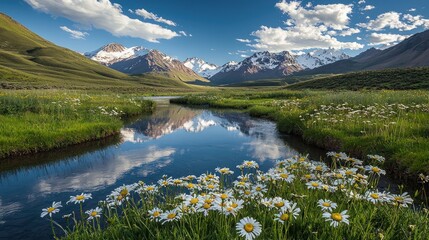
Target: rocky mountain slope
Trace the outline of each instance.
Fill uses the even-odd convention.
[[[183,63],[185,66],[191,69],[196,73],[203,77],[208,79],[214,75],[222,69],[218,66],[214,64],[208,63],[205,61],[201,59],[193,57],[194,58],[187,58]]]

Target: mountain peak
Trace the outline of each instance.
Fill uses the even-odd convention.
[[[209,78],[221,70],[221,67],[211,63],[209,63],[197,57],[190,57],[192,58],[187,58],[183,63],[184,65],[190,69],[191,69],[202,77]]]
[[[121,52],[125,50],[127,48],[122,45],[117,43],[110,43],[105,45],[98,51],[102,51],[100,50],[107,52]]]

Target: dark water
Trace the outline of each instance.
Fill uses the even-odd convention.
[[[274,123],[259,119],[255,119],[236,111],[227,111],[195,109],[175,105],[161,104],[154,114],[131,121],[122,129],[122,137],[115,137],[47,153],[0,161],[0,239],[51,239],[49,222],[45,219],[40,218],[41,209],[46,207],[54,201],[62,201],[64,207],[55,217],[60,223],[62,215],[78,210],[75,206],[65,204],[69,197],[83,192],[93,194],[94,199],[85,202],[84,209],[92,208],[113,189],[123,184],[129,184],[142,180],[146,182],[155,182],[164,174],[175,177],[191,174],[197,175],[209,171],[213,171],[217,166],[234,168],[244,160],[257,160],[264,171],[272,166],[274,161],[301,153],[309,153],[315,160],[325,153],[320,150],[306,145],[296,138],[279,135]]]

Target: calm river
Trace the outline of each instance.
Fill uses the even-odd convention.
[[[62,201],[64,208],[54,217],[61,223],[61,216],[75,210],[75,206],[65,204],[70,196],[84,192],[93,194],[93,199],[84,203],[84,209],[95,207],[98,200],[102,200],[113,189],[123,184],[129,184],[142,180],[148,183],[155,182],[165,174],[176,177],[192,174],[197,175],[209,171],[213,172],[216,167],[229,167],[233,169],[244,160],[256,160],[263,170],[270,168],[277,159],[282,159],[301,153],[307,153],[317,161],[324,152],[316,148],[303,144],[299,139],[279,134],[274,123],[265,120],[252,118],[246,114],[236,111],[199,109],[167,104],[168,100],[161,98],[156,111],[152,115],[142,116],[127,123],[119,136],[67,148],[56,151],[0,161],[0,239],[51,239],[49,220],[40,218],[41,209],[46,207],[54,201]]]

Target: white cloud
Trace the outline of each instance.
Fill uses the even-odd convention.
[[[235,40],[237,40],[237,41],[245,43],[249,43],[252,41],[248,39],[241,39],[239,38]]]
[[[371,20],[367,23],[362,23],[358,24],[358,26],[366,28],[373,31],[380,31],[387,28],[392,29],[397,29],[401,31],[409,31],[421,26],[425,28],[429,28],[429,19],[424,19],[421,15],[414,16],[410,14],[404,14],[392,11],[390,12],[384,13],[378,16],[375,20]]]
[[[286,50],[302,50],[314,48],[320,48],[351,49],[359,49],[363,47],[363,45],[355,42],[340,42],[335,38],[325,33],[321,27],[310,26],[300,27],[296,27],[288,29],[283,29],[279,27],[275,28],[263,26],[260,29],[252,33],[252,34],[258,38],[257,43],[248,45],[259,50],[265,50],[274,52],[278,52]]]
[[[305,8],[301,6],[301,2],[295,1],[287,2],[284,0],[276,4],[275,6],[280,9],[283,13],[288,15],[296,25],[311,25],[322,24],[328,27],[332,28],[336,30],[341,30],[347,28],[350,19],[348,15],[352,13],[352,5],[338,4],[317,5],[311,8]]]
[[[356,39],[360,41],[361,40],[363,39],[360,37],[356,37]]]
[[[404,40],[410,36],[408,35],[391,34],[377,33],[371,33],[369,40],[370,44],[368,45],[374,46],[379,45],[390,46]]]
[[[356,28],[350,28],[345,30],[344,30],[338,35],[343,36],[350,36],[354,34],[360,33],[360,30]]]
[[[248,55],[242,54],[241,53],[240,57],[245,58],[250,57]]]
[[[367,11],[375,9],[375,6],[371,5],[367,5],[362,9],[365,11]]]
[[[416,10],[416,8],[412,8],[407,11],[411,12],[415,12]]]
[[[292,51],[296,51],[314,48],[358,49],[362,48],[364,45],[354,42],[342,42],[334,37],[335,35],[348,36],[360,31],[359,29],[351,28],[348,25],[350,20],[349,16],[352,12],[352,5],[339,4],[317,5],[305,8],[301,6],[301,2],[293,1],[287,2],[284,0],[276,4],[277,7],[291,18],[286,21],[288,26],[284,28],[280,27],[275,27],[261,26],[259,30],[253,32],[252,35],[257,37],[255,44],[247,44],[257,50],[265,50],[275,52],[287,50]]]
[[[365,4],[367,2],[364,0],[359,0],[358,4]]]
[[[76,39],[85,39],[86,36],[89,35],[87,32],[83,32],[75,30],[69,29],[69,28],[65,26],[61,26],[60,29],[70,34],[71,38]]]
[[[180,34],[183,36],[188,37],[186,36],[192,37],[192,34],[189,34],[184,31],[179,31],[179,35]]]
[[[24,0],[33,8],[52,15],[66,18],[70,20],[88,27],[93,27],[99,29],[105,30],[118,37],[126,36],[144,39],[151,42],[158,42],[158,39],[170,39],[179,35],[178,33],[155,24],[140,21],[140,20],[130,18],[122,13],[122,7],[118,4],[112,3],[108,0],[32,0]]]
[[[149,19],[153,20],[157,22],[164,23],[171,26],[176,26],[176,23],[170,20],[165,19],[156,15],[156,14],[150,12],[142,8],[143,9],[136,9],[134,13],[140,16],[144,17],[144,19]]]

